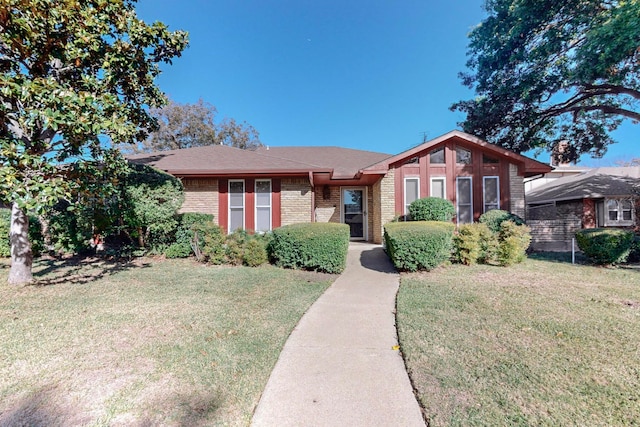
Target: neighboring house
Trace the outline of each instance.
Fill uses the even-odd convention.
[[[640,166],[634,167],[607,167],[590,169],[580,174],[561,178],[527,193],[528,223],[532,228],[532,247],[537,250],[570,250],[571,240],[577,230],[584,228],[607,227],[618,227],[638,230],[640,210]]]
[[[573,176],[581,174],[590,170],[590,167],[563,164],[559,165],[550,164],[554,169],[549,172],[542,175],[535,176],[525,179],[525,194],[529,194],[531,191],[548,184],[558,179],[570,176]]]
[[[416,199],[429,196],[443,197],[452,201],[456,207],[458,223],[472,222],[489,209],[506,209],[524,217],[525,211],[523,178],[550,172],[550,166],[501,148],[459,131],[453,131],[394,156],[381,153],[335,147],[264,147],[251,151],[222,146],[209,146],[128,156],[131,161],[152,165],[181,179],[185,187],[185,201],[181,211],[214,214],[218,224],[228,232],[240,228],[262,232],[284,225],[302,222],[335,222],[349,224],[352,239],[381,243],[384,224],[407,214],[408,205]]]

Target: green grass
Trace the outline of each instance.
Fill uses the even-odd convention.
[[[14,288],[6,284],[8,268],[5,263],[0,271],[0,425],[247,425],[281,349],[289,334],[303,313],[333,280],[332,276],[267,267],[253,268],[208,267],[186,260],[159,261],[139,260],[132,264],[118,264],[99,262],[39,261],[34,269],[39,285]]]
[[[403,275],[397,301],[397,317],[400,342],[410,375],[431,426],[587,425],[591,426],[640,425],[640,268],[610,269],[567,264],[556,258],[542,259],[530,259],[521,264],[508,268],[485,266],[450,266],[429,272]]]

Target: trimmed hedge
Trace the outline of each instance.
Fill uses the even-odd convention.
[[[296,268],[334,273],[340,273],[345,269],[350,235],[349,226],[345,224],[329,223],[302,223],[287,225],[273,230],[268,250],[271,259],[275,265],[287,268]]]
[[[518,225],[524,225],[525,221],[517,215],[504,210],[495,209],[484,213],[479,217],[479,222],[487,225],[491,231],[495,233],[499,233],[501,224],[505,221],[511,221]]]
[[[406,222],[390,223],[385,226],[385,241],[388,254],[397,269],[407,271],[430,270],[442,264],[450,258],[453,234],[455,227],[454,223],[437,221],[416,221],[414,222]]]
[[[451,201],[436,197],[427,197],[425,198],[417,199],[409,205],[409,215],[411,221],[442,221],[444,222],[451,221],[455,214],[455,208]]]
[[[604,265],[623,263],[626,261],[631,251],[635,236],[633,232],[627,230],[612,228],[595,228],[593,229],[584,229],[576,232],[576,239],[579,247],[591,261],[597,264]]]

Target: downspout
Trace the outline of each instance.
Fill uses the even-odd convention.
[[[311,187],[311,223],[316,222],[316,217],[315,213],[316,209],[315,194],[315,187],[313,177],[313,172],[309,170],[309,179]]]

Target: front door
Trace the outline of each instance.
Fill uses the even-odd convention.
[[[350,228],[350,236],[352,240],[364,240],[366,237],[366,188],[342,188],[342,217],[343,223],[348,224]]]

